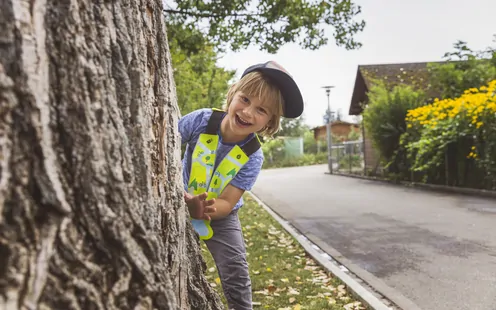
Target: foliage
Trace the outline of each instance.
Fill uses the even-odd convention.
[[[212,45],[207,42],[195,52],[181,48],[180,38],[188,35],[195,36],[204,40],[201,34],[193,29],[188,29],[179,25],[175,25],[168,28],[170,41],[170,48],[174,76],[178,101],[178,105],[182,114],[186,114],[200,108],[211,107],[215,107],[219,108],[223,105],[225,96],[235,72],[227,70],[216,65],[217,54]],[[183,36],[175,36],[170,34],[179,33]]]
[[[270,139],[268,140],[262,144],[262,148],[264,155],[265,158],[264,163],[269,162],[279,161],[283,159],[284,159],[285,155],[284,146],[284,140],[282,139]]]
[[[463,95],[454,99],[436,100],[431,104],[411,110],[407,113],[408,132],[402,139],[402,143],[407,147],[409,155],[413,162],[412,168],[416,171],[426,171],[437,168],[444,163],[446,154],[450,145],[457,144],[459,150],[466,158],[475,162],[477,166],[485,172],[486,179],[491,182],[493,187],[496,186],[496,79],[486,86],[466,90]]]
[[[394,87],[390,93],[383,83],[379,82],[368,92],[369,102],[363,113],[363,122],[375,146],[386,161],[391,172],[395,172],[408,170],[407,164],[404,162],[405,152],[400,146],[400,137],[406,130],[406,123],[405,119],[408,110],[421,106],[424,100],[423,92],[413,90],[410,86],[401,85]]]
[[[346,154],[340,158],[339,159],[339,165],[340,169],[346,169],[350,167],[353,168],[362,167],[363,158],[359,155],[361,154]]]
[[[347,140],[350,141],[356,141],[361,139],[362,137],[361,131],[351,130],[349,134],[348,135]]]
[[[304,153],[302,156],[294,158],[294,157],[287,158],[285,151],[285,143],[283,138],[278,138],[270,139],[263,143],[262,148],[265,158],[263,168],[273,168],[284,167],[301,166],[327,163],[327,146],[325,141],[321,141],[320,152],[318,150],[317,143],[313,136],[313,132],[308,130],[303,135]]]
[[[355,35],[363,30],[365,26],[365,21],[355,21],[355,17],[361,12],[361,8],[350,0],[312,1],[250,0],[225,0],[209,1],[169,0],[165,2],[167,23],[184,25],[187,29],[200,29],[210,42],[214,42],[219,50],[224,50],[228,46],[235,52],[254,44],[259,45],[260,49],[274,54],[285,43],[296,42],[303,48],[314,50],[329,42],[324,30],[330,25],[334,30],[333,36],[337,45],[350,49],[360,48],[361,44],[354,39]],[[183,37],[182,47],[196,49],[201,46],[202,40],[199,36]]]
[[[274,168],[292,167],[301,166],[306,166],[310,165],[323,164],[327,163],[327,154],[323,152],[324,153],[312,154],[305,154],[300,157],[293,158],[281,158],[276,160],[270,161],[266,159],[263,165],[263,169]]]
[[[318,142],[314,137],[314,133],[309,130],[304,133],[303,137],[304,153],[307,154],[315,154],[319,152],[326,152],[327,148],[327,143],[323,140],[320,141],[320,145]]]
[[[459,41],[453,45],[455,46],[455,52],[450,52],[445,54],[446,63],[433,63],[428,65],[431,73],[431,87],[440,91],[441,98],[455,98],[460,96],[467,89],[481,86],[496,78],[496,47],[489,47],[482,51],[474,51],[467,47],[467,42]]]
[[[299,137],[303,136],[305,132],[309,130],[308,126],[304,124],[304,119],[302,115],[301,117],[293,119],[287,118],[282,118],[281,121],[281,127],[279,131],[275,136]]]

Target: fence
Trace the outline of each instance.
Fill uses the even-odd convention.
[[[356,174],[363,173],[364,169],[364,154],[363,150],[364,146],[363,140],[357,140],[355,141],[348,141],[337,143],[333,143],[332,147],[333,163],[333,168],[336,172],[345,173],[352,173]]]
[[[297,158],[303,156],[304,152],[303,138],[301,137],[285,137],[283,138],[284,144],[284,148],[285,158]]]

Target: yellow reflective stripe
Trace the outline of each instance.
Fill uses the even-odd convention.
[[[204,134],[200,134],[192,155],[192,161],[189,181],[188,186],[188,192],[195,195],[205,192],[212,176],[215,163],[217,146],[218,146],[219,137],[216,135]],[[191,217],[192,224],[195,230],[198,232],[200,239],[207,240],[213,236],[213,231],[210,225],[210,221],[193,219]]]
[[[192,161],[190,175],[188,183],[188,192],[195,195],[201,194],[207,190],[211,178],[216,157],[216,151],[219,139],[218,135],[200,134],[199,138],[192,154]]]
[[[209,185],[208,193],[209,198],[215,198],[219,196],[225,188],[249,159],[249,158],[240,147],[236,144],[221,162],[214,173],[211,181]]]

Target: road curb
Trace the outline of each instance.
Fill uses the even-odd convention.
[[[342,173],[337,173],[335,172],[332,174],[325,172],[325,174],[332,175],[341,176],[360,179],[380,182],[407,187],[415,188],[433,191],[437,192],[452,193],[463,195],[482,197],[496,199],[496,191],[466,188],[451,186],[446,186],[433,184],[419,183],[415,182],[397,181],[390,180],[381,178],[350,174]]]
[[[301,234],[287,221],[282,218],[256,196],[253,192],[249,192],[256,202],[260,204],[283,228],[295,238],[310,256],[331,273],[338,278],[366,305],[371,309],[378,310],[385,310],[398,309],[394,307],[387,305],[361,284],[347,273],[348,269],[344,266],[339,264],[334,258],[308,239],[307,237]]]

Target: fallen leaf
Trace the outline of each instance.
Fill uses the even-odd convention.
[[[219,277],[218,276],[215,280],[216,284],[220,284],[221,281]]]
[[[267,272],[272,272],[272,269],[269,267],[267,267],[266,271],[267,269]]]
[[[295,289],[291,287],[288,288],[288,293],[286,294],[291,295],[298,295],[300,294],[299,291],[298,291]]]
[[[271,284],[271,286],[270,284],[267,288],[269,292],[269,293],[273,293],[277,290],[276,286],[275,286]]]
[[[216,268],[212,267],[208,269],[209,272],[213,272],[216,270],[214,269]]]
[[[298,304],[294,306],[293,310],[301,310],[301,306]]]
[[[253,271],[253,274],[257,275],[260,274],[260,271],[256,270],[257,271]]]
[[[289,282],[289,279],[285,278],[281,279],[281,281],[285,283]]]
[[[293,297],[292,296],[289,300],[289,304],[290,302],[291,304],[295,302],[297,300]]]

